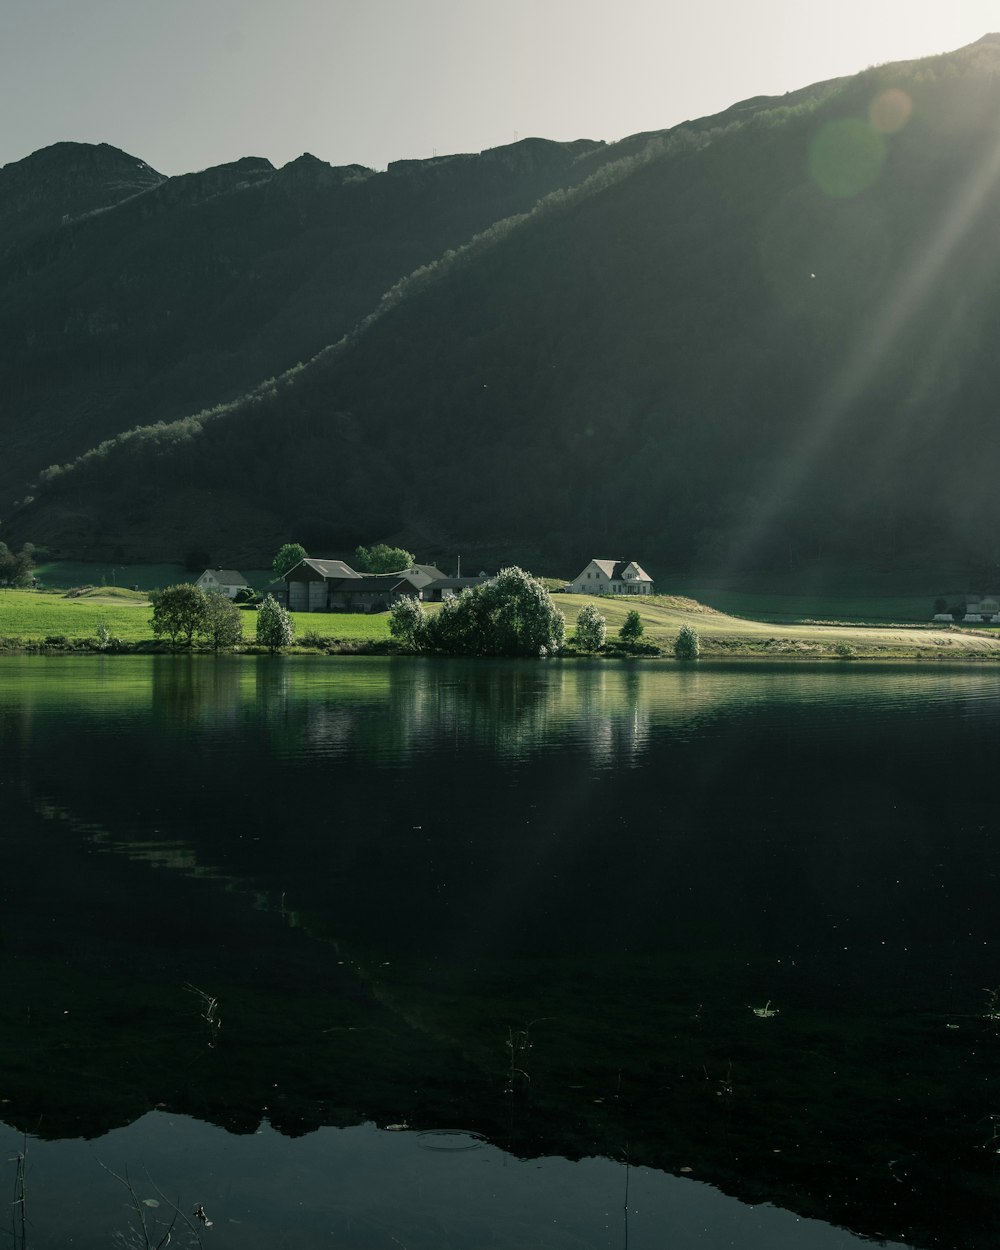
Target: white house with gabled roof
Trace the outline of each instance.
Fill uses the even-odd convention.
[[[648,595],[653,591],[653,580],[636,561],[592,559],[575,580],[566,587],[569,592],[579,594]]]
[[[215,569],[207,569],[200,576],[194,584],[203,591],[214,591],[224,594],[231,599],[235,599],[241,590],[249,589],[249,585],[241,573],[235,570]]]

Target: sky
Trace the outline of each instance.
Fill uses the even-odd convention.
[[[0,0],[0,166],[60,140],[111,143],[171,176],[254,155],[281,165],[307,151],[335,165],[356,163],[383,170],[390,160],[484,150],[526,137],[616,139],[707,115],[754,95],[774,95],[879,64],[953,50],[1000,28],[1000,0],[840,0],[822,4],[815,0],[618,0],[615,4],[581,0],[97,0]]]

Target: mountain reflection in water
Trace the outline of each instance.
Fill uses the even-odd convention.
[[[10,1156],[26,1131],[36,1205],[47,1188],[76,1213],[74,1244],[100,1243],[86,1160],[131,1166],[238,1220],[242,1245],[267,1243],[269,1220],[303,1246],[357,1203],[355,1245],[429,1246],[494,1244],[621,1246],[627,1178],[631,1250],[708,1227],[718,1244],[783,1244],[779,1224],[723,1200],[699,1181],[754,1204],[767,1202],[840,1229],[785,1215],[790,1246],[848,1246],[854,1233],[918,1246],[993,1247],[998,1230],[993,1088],[1000,1027],[990,989],[998,984],[993,774],[1000,673],[990,667],[674,667],[652,664],[78,657],[5,659],[0,667],[0,784],[4,813],[0,1107]],[[430,1129],[458,1129],[487,1138],[427,1201],[441,1160],[417,1142]],[[503,1171],[506,1215],[490,1214],[474,1178]],[[55,1219],[35,1205],[36,1246],[61,1244]],[[234,1196],[252,1187],[269,1211],[249,1218]],[[320,1177],[345,1171],[356,1179],[334,1201]],[[373,1192],[382,1190],[383,1227],[372,1226]]]

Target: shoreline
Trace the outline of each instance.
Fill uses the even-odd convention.
[[[700,666],[738,666],[750,664],[803,666],[807,665],[852,667],[861,665],[938,664],[982,665],[1000,663],[1000,647],[991,650],[921,651],[840,655],[831,653],[777,650],[749,645],[736,648],[704,648],[698,660],[682,660],[665,651],[655,654],[630,654],[568,651],[547,657],[490,655],[469,655],[414,651],[377,641],[367,644],[350,640],[324,647],[288,647],[272,653],[267,647],[252,645],[220,651],[205,647],[174,647],[156,642],[103,646],[86,644],[58,646],[35,643],[8,645],[0,638],[0,660],[27,657],[46,659],[98,657],[118,659],[160,657],[212,660],[270,657],[275,659],[324,658],[373,658],[489,662],[506,661],[529,662],[594,662],[602,664],[633,664],[668,665],[693,672]]]

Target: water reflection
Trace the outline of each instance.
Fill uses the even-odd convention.
[[[134,1121],[156,1103],[247,1134],[265,1121],[288,1138],[372,1120],[475,1130],[519,1156],[607,1157],[676,1173],[686,1166],[728,1192],[918,1245],[993,1246],[997,1229],[989,1080],[999,1032],[982,988],[998,984],[993,765],[1000,673],[991,668],[739,667],[410,661],[71,657],[0,665],[0,776],[6,873],[0,885],[0,1039],[8,1120],[51,1137],[89,1136]],[[217,997],[223,1025],[210,1047],[189,985]]]
[[[237,1236],[243,1250],[347,1244],[360,1250],[454,1250],[471,1245],[540,1250],[618,1250],[625,1243],[641,1249],[678,1244],[697,1250],[733,1245],[747,1250],[850,1250],[863,1242],[849,1234],[769,1207],[748,1207],[727,1199],[696,1179],[680,1180],[641,1166],[627,1171],[621,1163],[591,1157],[576,1163],[554,1157],[523,1162],[487,1144],[478,1150],[423,1150],[420,1133],[379,1131],[373,1124],[345,1130],[324,1130],[293,1142],[279,1138],[265,1120],[252,1135],[235,1139],[186,1117],[153,1112],[126,1131],[115,1131],[82,1149],[29,1142],[35,1184],[30,1194],[33,1244],[105,1247],[137,1222],[122,1201],[121,1189],[96,1161],[121,1173],[128,1167],[140,1204],[156,1203],[144,1209],[151,1229],[162,1231],[172,1218],[169,1202],[178,1197],[186,1214],[198,1204],[212,1222],[203,1237]],[[0,1123],[0,1144],[16,1151],[23,1144]]]

